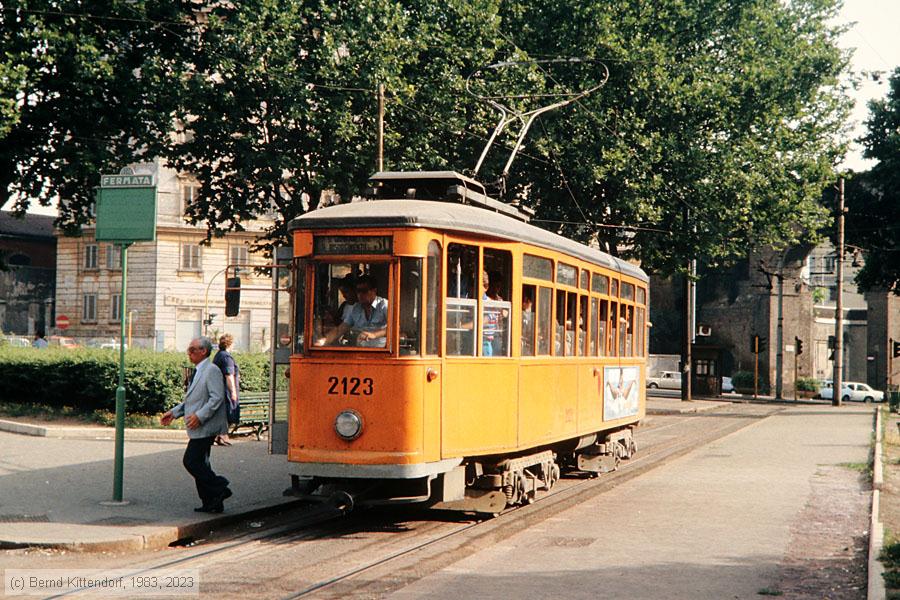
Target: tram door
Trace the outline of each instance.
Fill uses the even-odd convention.
[[[270,454],[286,454],[288,440],[289,381],[287,375],[293,340],[291,291],[293,287],[291,269],[292,247],[282,247],[275,250],[275,263],[280,267],[273,270],[272,315],[270,369],[269,450]]]

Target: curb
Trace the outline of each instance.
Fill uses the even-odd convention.
[[[63,427],[45,426],[22,423],[15,421],[0,419],[0,431],[23,435],[64,439],[100,440],[107,439],[115,439],[115,429],[107,427]],[[126,428],[125,433],[125,440],[132,441],[184,441],[185,433],[183,429],[148,429]]]
[[[867,600],[883,600],[886,595],[886,590],[883,577],[884,568],[879,558],[882,550],[884,534],[883,526],[879,519],[880,507],[880,495],[883,482],[883,469],[881,457],[882,451],[882,424],[880,407],[875,408],[875,441],[873,453],[873,486],[871,510],[869,529],[870,534],[869,538],[867,596]]]
[[[295,509],[306,503],[302,500],[296,498],[274,504],[181,525],[150,526],[135,528],[136,532],[96,541],[44,541],[0,540],[0,549],[40,548],[85,553],[112,552],[130,552],[165,548],[180,540],[204,537],[216,529],[230,525],[243,520],[266,516]]]
[[[727,403],[715,401],[714,404],[704,400],[704,404],[695,406],[665,408],[653,407],[646,407],[645,412],[648,415],[669,415],[686,414],[706,412],[720,408]]]

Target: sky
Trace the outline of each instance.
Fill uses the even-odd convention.
[[[900,65],[900,0],[846,0],[838,21],[844,23],[855,23],[849,31],[844,34],[841,45],[845,48],[855,49],[851,64],[855,71],[881,71],[884,75],[878,83],[867,79],[853,95],[856,103],[852,116],[855,123],[853,138],[864,134],[864,121],[868,113],[867,104],[869,100],[885,97],[888,90],[887,75]],[[871,167],[871,161],[867,161],[862,158],[862,149],[858,144],[854,143],[843,165],[844,168],[860,171]]]
[[[877,98],[883,98],[887,92],[887,75],[900,65],[900,0],[846,0],[837,23],[855,23],[844,35],[841,42],[842,47],[854,50],[852,65],[853,71],[880,71],[884,75],[878,83],[867,78],[853,94],[856,104],[852,115],[853,127],[853,139],[863,135],[868,101]],[[841,168],[857,171],[865,170],[872,166],[870,161],[863,159],[861,146],[854,142]],[[34,207],[29,212],[56,215],[55,207]]]

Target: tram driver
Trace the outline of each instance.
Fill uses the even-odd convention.
[[[357,279],[355,288],[358,301],[352,307],[350,311],[345,314],[344,319],[340,324],[327,332],[325,336],[316,340],[315,345],[320,346],[330,345],[349,334],[349,344],[362,347],[382,348],[386,347],[388,304],[387,300],[377,295],[377,283],[371,275],[362,275]]]

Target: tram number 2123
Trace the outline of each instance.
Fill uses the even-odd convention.
[[[357,396],[364,395],[369,396],[373,394],[374,385],[372,378],[342,377],[343,378],[333,377],[329,377],[328,382],[330,385],[328,391],[328,395],[346,395]]]

